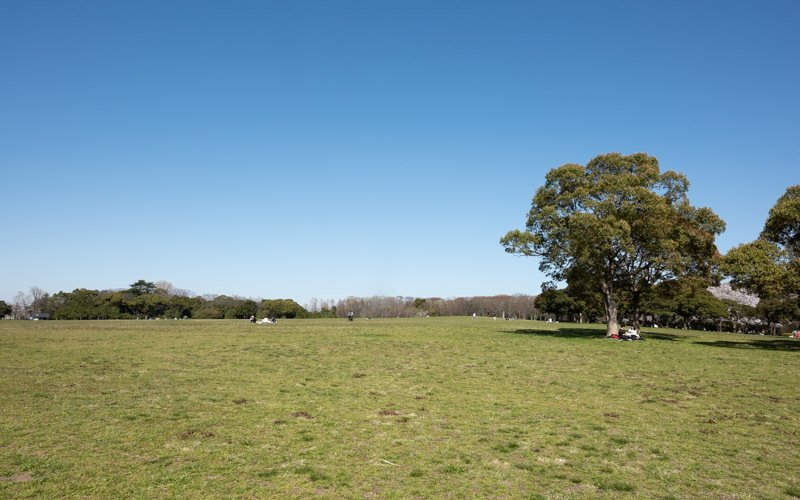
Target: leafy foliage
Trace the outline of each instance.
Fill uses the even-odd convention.
[[[536,298],[535,303],[536,307],[542,312],[554,315],[557,321],[568,320],[571,315],[580,313],[583,309],[583,305],[570,296],[566,290],[550,289],[544,291]]]
[[[789,260],[788,254],[775,243],[760,238],[750,243],[741,244],[731,249],[722,259],[721,272],[730,277],[733,286],[750,290],[756,293],[759,297],[763,298],[781,295],[786,282],[785,276]]]
[[[547,172],[545,184],[535,192],[525,231],[513,230],[500,240],[507,252],[540,257],[540,269],[555,280],[570,282],[576,275],[592,283],[602,294],[608,321],[606,334],[610,335],[618,330],[616,289],[628,290],[633,294],[634,308],[637,313],[639,296],[660,281],[678,278],[688,274],[709,277],[718,253],[714,242],[716,235],[724,231],[724,222],[708,208],[696,208],[690,205],[687,195],[689,184],[686,177],[673,171],[661,173],[657,159],[644,153],[622,156],[616,152],[594,158],[586,166],[567,164]]]
[[[144,295],[148,294],[152,294],[156,292],[157,288],[154,283],[143,280],[138,280],[138,281],[130,285],[130,289],[128,291],[132,294],[136,296]]]
[[[789,187],[784,195],[779,198],[770,212],[760,237],[755,241],[737,246],[729,251],[722,260],[721,272],[731,278],[731,283],[734,287],[747,289],[758,294],[761,299],[757,307],[760,316],[769,322],[773,330],[777,323],[800,315],[800,224],[800,185]]]
[[[762,234],[763,238],[782,246],[792,253],[796,259],[800,256],[800,185],[788,187],[785,194],[778,199],[775,205],[770,211]]]
[[[266,300],[262,301],[259,307],[259,313],[263,316],[273,318],[291,318],[304,317],[307,313],[306,309],[301,306],[291,299],[276,299],[274,300]]]
[[[13,310],[13,307],[5,302],[5,301],[0,300],[0,318],[10,314]]]
[[[662,282],[656,285],[644,305],[644,310],[655,317],[660,317],[659,322],[663,325],[669,325],[674,323],[673,318],[678,317],[684,329],[691,327],[695,321],[705,318],[717,319],[730,317],[728,306],[709,291],[704,280],[694,277],[687,277],[682,279]]]

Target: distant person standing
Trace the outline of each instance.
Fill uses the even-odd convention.
[[[476,320],[476,313],[473,313],[473,320]]]
[[[354,315],[352,311],[348,313],[348,319],[349,321],[353,321],[354,317]]]

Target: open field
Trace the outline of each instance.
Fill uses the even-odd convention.
[[[374,498],[574,497],[733,498],[800,498],[800,340],[645,328],[646,343],[603,340],[604,326],[461,318],[389,320],[296,320],[256,326],[244,321],[188,321],[40,322],[0,321],[0,497],[147,498],[267,497]]]

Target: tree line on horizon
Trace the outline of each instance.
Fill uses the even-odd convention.
[[[522,294],[447,298],[427,298],[374,296],[366,298],[350,297],[336,301],[311,298],[311,305],[304,307],[290,299],[256,299],[222,295],[193,296],[185,290],[176,289],[167,281],[151,282],[139,280],[126,289],[100,290],[77,289],[71,292],[61,292],[51,295],[37,287],[32,287],[29,294],[18,293],[12,306],[0,300],[0,317],[23,319],[45,317],[56,320],[95,320],[167,318],[218,319],[277,318],[346,318],[349,311],[359,318],[403,318],[429,316],[465,316],[496,317],[502,319],[549,320],[582,323],[605,322],[602,299],[596,294],[577,294],[571,289],[548,289],[536,296]],[[752,330],[770,322],[777,322],[770,302],[761,301],[753,294],[735,291],[728,285],[704,288],[700,280],[688,280],[680,283],[670,282],[657,287],[641,308],[644,322],[649,326],[742,331]],[[624,323],[632,323],[631,301],[620,297],[620,311]]]
[[[209,295],[197,296],[186,290],[176,288],[167,281],[150,282],[141,279],[125,289],[105,290],[76,289],[71,292],[59,292],[51,295],[39,287],[32,287],[29,293],[17,292],[12,305],[0,300],[0,318],[69,320],[86,319],[106,320],[115,319],[181,318],[202,319],[246,319],[252,316],[259,318],[345,318],[350,311],[358,318],[391,318],[429,316],[453,316],[477,314],[481,315],[496,314],[501,316],[537,319],[541,313],[534,306],[535,297],[526,295],[502,295],[486,297],[427,298],[377,296],[366,298],[350,297],[336,301],[311,298],[311,306],[304,307],[291,299],[257,299],[223,295]]]
[[[0,303],[0,311],[16,319],[41,318],[66,320],[79,319],[123,319],[182,318],[215,319],[248,317],[262,311],[274,314],[279,311],[286,317],[293,304],[286,301],[272,301],[262,304],[255,300],[221,295],[195,296],[187,290],[177,289],[167,281],[151,282],[139,280],[125,289],[100,290],[81,288],[68,292],[60,291],[52,295],[38,287],[32,287],[29,294],[20,291],[15,296],[12,305]]]
[[[98,290],[81,288],[68,292],[60,291],[52,295],[38,287],[32,287],[29,294],[19,291],[10,305],[0,300],[0,317],[10,317],[16,319],[40,319],[69,320],[92,319],[98,320],[171,318],[184,319],[244,319],[252,316],[278,318],[333,317],[330,309],[310,312],[291,299],[257,299],[234,296],[208,294],[200,296],[187,290],[175,288],[169,281],[150,282],[139,280],[125,289]]]

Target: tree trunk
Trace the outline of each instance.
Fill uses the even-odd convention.
[[[617,317],[618,308],[616,299],[613,292],[613,285],[611,282],[601,281],[601,291],[603,296],[604,306],[607,318],[607,332],[606,337],[610,337],[613,335],[618,334],[619,328]]]

